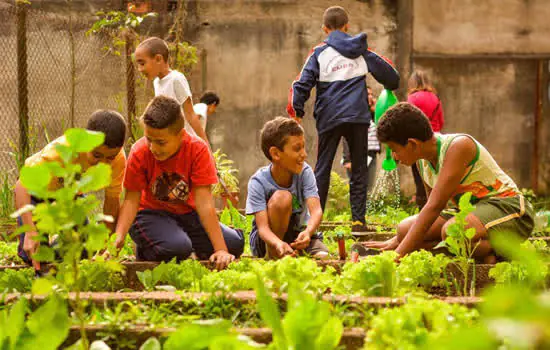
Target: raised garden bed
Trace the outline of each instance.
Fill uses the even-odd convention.
[[[111,334],[118,339],[127,338],[135,341],[136,348],[138,347],[151,337],[162,338],[177,330],[174,328],[161,328],[152,330],[147,327],[142,327],[138,326],[121,330],[117,330],[110,327],[91,325],[86,327],[87,335],[91,341],[104,338],[105,333]],[[340,341],[340,345],[349,350],[360,349],[363,347],[366,334],[365,330],[358,328],[349,328],[344,330],[343,336]],[[235,328],[235,331],[249,337],[256,342],[262,344],[269,344],[272,340],[272,333],[270,329],[266,328]],[[68,346],[76,342],[80,337],[80,329],[74,326],[70,328],[69,336],[62,346]]]

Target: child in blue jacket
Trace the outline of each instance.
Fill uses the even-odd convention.
[[[341,6],[333,6],[326,10],[323,17],[323,30],[328,36],[326,40],[312,49],[300,74],[292,84],[287,111],[291,117],[300,122],[304,115],[304,105],[310,95],[311,90],[316,86],[316,99],[314,113],[318,135],[318,152],[315,175],[322,207],[324,210],[329,188],[331,170],[336,151],[343,136],[349,144],[352,167],[350,183],[350,198],[352,213],[352,221],[361,223],[353,227],[354,231],[364,231],[367,191],[368,128],[372,118],[369,108],[367,95],[366,74],[369,73],[387,89],[393,90],[399,87],[399,74],[389,61],[368,49],[365,32],[353,37],[348,34],[348,13]]]

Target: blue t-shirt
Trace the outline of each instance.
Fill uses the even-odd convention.
[[[302,226],[306,224],[309,218],[309,214],[304,200],[313,197],[319,197],[317,186],[313,171],[308,164],[304,163],[303,171],[298,175],[294,175],[292,184],[289,188],[281,187],[276,183],[271,174],[271,164],[261,168],[250,178],[248,185],[248,192],[246,204],[246,214],[248,215],[267,210],[267,203],[275,191],[280,190],[284,190],[289,191],[292,195],[293,215],[298,215],[300,219],[297,220],[295,229],[300,230]]]

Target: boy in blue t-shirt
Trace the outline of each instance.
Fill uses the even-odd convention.
[[[303,250],[315,257],[323,258],[328,256],[328,250],[316,233],[322,219],[322,212],[314,174],[310,166],[304,162],[306,158],[304,130],[297,122],[289,118],[278,117],[265,124],[261,132],[261,145],[263,153],[271,161],[270,165],[260,168],[251,178],[248,185],[248,195],[246,205],[246,214],[255,216],[250,237],[251,250],[254,256],[263,257],[278,258],[292,254],[296,251]]]

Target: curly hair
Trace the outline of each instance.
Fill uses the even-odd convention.
[[[383,143],[394,142],[403,146],[407,144],[409,139],[413,138],[422,141],[426,141],[432,138],[434,134],[428,119],[420,109],[411,104],[406,102],[402,102],[397,104],[386,111],[380,120],[376,128],[378,140]]]

